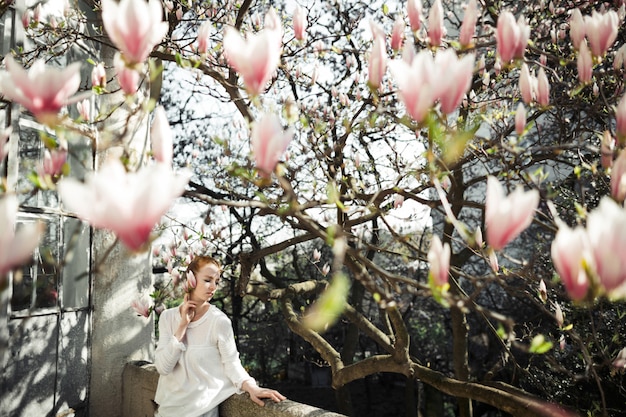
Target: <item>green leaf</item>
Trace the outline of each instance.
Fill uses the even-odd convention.
[[[546,340],[542,334],[538,334],[540,335],[535,336],[531,342],[530,349],[529,348],[530,353],[542,354],[547,352],[551,349],[553,345],[550,341]]]
[[[350,287],[350,283],[347,277],[342,273],[336,273],[333,278],[330,284],[308,310],[304,315],[303,324],[310,329],[319,332],[324,332],[332,326],[343,312]]]

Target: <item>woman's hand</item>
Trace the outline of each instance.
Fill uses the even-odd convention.
[[[192,321],[195,315],[197,304],[196,302],[189,299],[189,294],[185,294],[183,303],[180,310],[181,314],[182,320],[187,325]]]
[[[178,328],[174,334],[174,336],[178,341],[182,342],[186,332],[187,327],[191,322],[195,316],[197,304],[196,302],[189,299],[189,294],[185,294],[184,300],[179,308],[181,319]]]
[[[270,399],[275,402],[279,402],[287,398],[278,392],[278,391],[270,389],[258,387],[255,382],[245,381],[242,386],[242,390],[248,392],[252,401],[261,406],[264,406],[263,398]]]

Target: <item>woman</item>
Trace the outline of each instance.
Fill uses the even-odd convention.
[[[165,310],[160,316],[159,325],[159,341],[156,353],[155,364],[160,376],[154,401],[159,405],[157,416],[164,417],[217,417],[219,404],[234,393],[248,392],[252,400],[260,405],[264,405],[262,398],[267,398],[277,402],[286,399],[278,391],[258,387],[254,379],[250,377],[241,364],[235,342],[230,319],[221,311],[209,303],[216,291],[221,273],[221,267],[217,260],[207,256],[196,256],[187,268],[192,272],[196,279],[196,287],[186,294],[183,303],[178,307]]]

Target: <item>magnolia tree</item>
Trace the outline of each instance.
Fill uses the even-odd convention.
[[[626,50],[622,28],[625,11],[622,2],[431,2],[293,2],[268,4],[248,1],[174,2],[123,0],[98,4],[102,19],[101,33],[120,51],[109,69],[93,62],[92,93],[104,101],[109,93],[105,70],[113,71],[132,115],[153,111],[156,103],[140,93],[142,82],[157,80],[163,65],[164,91],[152,125],[152,163],[125,153],[80,183],[62,168],[64,147],[51,144],[46,184],[57,190],[66,208],[96,227],[112,230],[130,250],[143,250],[149,245],[162,215],[180,193],[205,206],[202,218],[177,238],[187,250],[182,252],[176,243],[155,252],[176,283],[193,286],[193,277],[180,274],[191,257],[198,252],[216,253],[234,270],[232,295],[278,301],[289,328],[310,343],[332,370],[332,383],[337,390],[355,380],[381,372],[401,374],[457,398],[458,415],[470,416],[478,402],[517,416],[575,415],[574,408],[610,416],[623,408],[624,332],[622,301],[626,294],[626,267],[624,263],[626,103],[623,85]],[[89,115],[78,94],[78,63],[59,70],[32,60],[32,50],[6,57],[0,89],[5,98],[20,104],[50,129],[108,138],[105,145],[123,143],[128,131],[110,131],[102,123],[114,110]],[[17,206],[13,190],[5,189],[1,202],[0,272],[2,276],[29,257],[41,229],[13,231]],[[35,19],[37,10],[24,13],[26,31],[42,45],[81,35],[78,12],[65,21]],[[433,360],[415,333],[415,314],[428,317],[419,326],[448,326],[440,349],[451,354],[445,364]],[[156,303],[138,302],[133,306],[144,316],[160,309],[166,291],[155,295]],[[81,118],[72,120],[62,110],[77,100]],[[373,346],[364,356],[355,351],[361,337]],[[348,330],[340,340],[332,330],[347,323]],[[172,165],[187,165],[193,172],[172,169]],[[31,66],[27,71],[15,59]]]

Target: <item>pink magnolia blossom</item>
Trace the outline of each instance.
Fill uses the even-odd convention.
[[[622,203],[626,198],[626,148],[620,152],[620,154],[614,162],[611,171],[610,184],[611,192],[611,196],[618,202]]]
[[[302,41],[306,40],[307,18],[307,14],[305,10],[299,5],[297,5],[294,10],[293,17],[293,23],[294,35],[297,40]]]
[[[402,48],[404,39],[404,35],[405,23],[401,15],[399,15],[394,22],[392,29],[391,42],[391,46],[392,50],[396,51],[400,51]]]
[[[585,26],[585,33],[589,42],[589,46],[593,55],[597,57],[602,57],[614,43],[618,33],[619,23],[619,19],[617,13],[612,10],[605,13],[601,14],[594,10],[591,16],[584,16]]]
[[[475,34],[478,15],[478,9],[476,0],[470,0],[465,11],[464,18],[460,29],[459,40],[462,47],[467,47],[471,46],[473,38]]]
[[[131,302],[131,306],[134,311],[140,316],[147,318],[149,317],[151,308],[149,301],[142,297],[142,298],[134,300]]]
[[[620,100],[616,109],[616,127],[617,135],[621,143],[625,137],[626,139],[626,93]]]
[[[189,270],[186,274],[186,282],[189,293],[190,292],[197,287],[197,280],[193,272],[194,271]]]
[[[516,110],[515,115],[515,130],[518,135],[522,135],[526,126],[527,121],[526,114],[526,110],[524,104],[520,102]]]
[[[577,64],[578,76],[580,82],[584,84],[590,83],[592,79],[593,69],[593,59],[590,51],[587,46],[587,42],[583,39],[579,46],[579,52],[577,60]]]
[[[207,53],[209,44],[212,25],[211,21],[207,20],[200,25],[198,30],[197,37],[197,52],[202,55],[204,55]]]
[[[140,77],[140,73],[133,68],[127,66],[125,62],[119,53],[116,53],[114,60],[114,67],[116,71],[118,83],[123,92],[127,95],[131,95],[136,93],[139,87]]]
[[[450,114],[459,106],[468,90],[470,89],[472,80],[475,58],[474,54],[468,54],[459,59],[456,54],[452,49],[447,49],[437,52],[434,59],[434,67],[438,73],[431,78],[440,77],[443,79],[452,80],[452,82],[446,83],[438,83],[434,97],[440,101],[441,109],[443,113]]]
[[[493,176],[489,176],[487,182],[487,189],[485,209],[485,221],[487,236],[487,241],[494,250],[501,250],[531,224],[534,214],[539,202],[539,192],[536,190],[525,191],[520,187],[516,188],[509,196],[505,197],[503,188],[499,181]]]
[[[168,166],[172,166],[173,152],[173,134],[170,126],[163,106],[159,106],[155,109],[154,118],[151,128],[152,150],[153,156],[156,161],[166,164]]]
[[[168,30],[168,23],[163,20],[163,8],[160,0],[122,0],[118,3],[114,0],[102,0],[101,4],[102,10],[102,23],[110,39],[121,52],[126,63],[130,65],[142,63],[147,59],[154,47],[162,41]]]
[[[550,102],[550,85],[546,74],[544,69],[540,67],[537,77],[537,89],[536,98],[538,103],[542,106],[548,106]]]
[[[604,169],[612,168],[613,163],[613,159],[616,146],[616,141],[610,131],[607,130],[603,132],[601,140],[600,154],[601,164]]]
[[[26,9],[23,13],[21,17],[22,24],[24,29],[28,29],[30,25],[33,17],[33,11],[30,9]]]
[[[559,303],[554,303],[555,311],[555,319],[559,328],[562,328],[564,323],[564,314],[561,307]]]
[[[375,37],[373,41],[372,48],[368,63],[368,83],[371,88],[378,89],[381,83],[387,67],[387,56],[384,37]]]
[[[585,23],[581,11],[577,8],[573,8],[569,21],[569,32],[572,43],[576,49],[580,49],[581,42],[582,42],[585,36]]]
[[[3,162],[9,151],[9,145],[8,141],[11,135],[12,131],[12,127],[10,126],[7,128],[3,129],[0,133],[0,164]]]
[[[77,109],[82,120],[86,121],[90,121],[91,119],[91,103],[89,99],[85,99],[76,103]]]
[[[450,245],[447,243],[443,244],[438,236],[434,235],[432,240],[430,249],[427,256],[430,267],[430,276],[435,286],[442,287],[448,283],[448,278],[450,266],[450,258],[451,254]]]
[[[621,298],[626,297],[626,232],[626,210],[609,197],[604,197],[600,202],[599,206],[588,215],[587,228],[595,269],[601,286],[608,296],[612,298]]]
[[[277,115],[271,114],[265,114],[261,119],[254,123],[251,134],[251,144],[256,166],[259,171],[260,175],[267,178],[273,171],[279,159],[287,148],[293,136],[293,132],[291,129],[284,131]]]
[[[46,149],[44,153],[42,168],[43,168],[43,174],[52,176],[52,177],[61,175],[63,172],[63,168],[67,160],[68,151],[66,147],[62,146],[52,150]]]
[[[127,172],[119,160],[109,160],[99,171],[95,172],[83,183],[73,178],[65,178],[58,183],[58,192],[65,207],[76,214],[80,218],[90,223],[93,227],[111,230],[130,250],[138,250],[149,240],[152,229],[171,205],[175,198],[180,197],[191,175],[186,172],[176,174],[167,165],[158,163],[146,166],[135,172]]]
[[[570,298],[574,300],[582,300],[587,294],[589,287],[589,281],[584,267],[585,259],[589,259],[589,246],[585,230],[581,226],[572,229],[562,223],[552,243],[551,250],[551,255],[554,266],[561,279]]]
[[[542,279],[541,278],[539,285],[538,294],[539,292],[539,298],[543,301],[541,302],[546,303],[547,299],[548,299],[547,288],[544,280]]]
[[[622,373],[626,370],[626,347],[620,350],[615,358],[612,363],[612,366]]]
[[[523,63],[520,71],[519,86],[523,102],[528,105],[532,103],[534,98],[536,88],[535,87],[536,82],[535,78],[531,74],[528,65],[525,63]]]
[[[507,63],[514,59],[519,59],[523,58],[530,34],[530,28],[526,23],[523,16],[520,16],[517,23],[512,13],[508,11],[504,11],[499,17],[497,23],[497,30],[496,37],[498,53],[502,62]]]
[[[423,50],[415,55],[411,63],[406,62],[406,60],[394,60],[389,63],[389,67],[398,87],[398,93],[401,100],[405,105],[407,113],[411,118],[419,123],[424,119],[431,107],[433,107],[436,98],[435,75],[434,60],[429,50]]]
[[[91,78],[92,86],[94,87],[105,88],[107,82],[105,69],[103,63],[99,63],[92,69]]]
[[[236,70],[243,79],[244,84],[249,93],[253,95],[258,95],[263,92],[267,84],[273,76],[280,62],[281,45],[276,42],[276,33],[271,30],[265,29],[255,34],[249,34],[245,40],[238,31],[231,27],[227,27],[224,36],[224,52],[229,65]]]
[[[423,13],[422,4],[421,0],[408,0],[407,5],[407,13],[411,29],[412,32],[416,32],[420,30],[422,22],[421,23]]]
[[[440,0],[436,0],[429,11],[428,22],[428,33],[429,41],[430,45],[436,46],[440,46],[445,35],[446,31],[444,24],[443,8]]]
[[[28,71],[23,69],[9,54],[5,59],[7,71],[0,72],[0,93],[10,100],[20,104],[28,110],[42,123],[52,125],[57,122],[58,114],[62,107],[82,98],[79,94],[75,96],[80,84],[80,63],[74,63],[63,69],[46,67],[43,60],[36,60]]]
[[[25,262],[31,257],[33,252],[38,246],[44,230],[43,223],[32,223],[24,224],[19,230],[15,231],[19,203],[17,197],[13,194],[5,194],[0,200],[0,279],[13,269]]]

